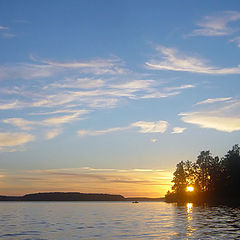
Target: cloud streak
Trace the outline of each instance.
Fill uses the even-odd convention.
[[[138,128],[140,133],[163,133],[167,130],[168,124],[168,122],[159,120],[161,121],[152,122],[142,121],[138,121],[133,123],[128,126],[124,127],[120,127],[112,128],[101,130],[86,130],[82,129],[78,131],[78,135],[81,136],[86,136],[86,135],[90,136],[94,136],[106,134],[114,132],[124,131],[135,128]]]
[[[23,107],[18,100],[15,100],[15,101],[7,103],[0,103],[0,110],[4,110],[15,109]]]
[[[206,104],[210,104],[219,102],[223,102],[228,101],[232,99],[232,97],[229,97],[225,98],[211,98],[201,101],[195,104],[197,105]]]
[[[123,131],[129,129],[129,127],[117,127],[115,128],[110,128],[102,130],[79,130],[78,133],[79,136],[86,136],[86,135],[90,136],[94,136],[107,134],[109,133]]]
[[[31,62],[14,64],[6,64],[0,66],[0,90],[1,94],[0,105],[0,111],[4,111],[5,117],[9,112],[13,113],[16,109],[16,114],[11,117],[0,119],[1,123],[9,127],[17,128],[24,131],[31,131],[47,140],[56,138],[65,129],[65,125],[74,122],[86,119],[90,113],[103,109],[109,109],[134,101],[146,99],[165,98],[180,94],[186,89],[194,88],[194,85],[188,84],[171,87],[167,87],[167,84],[151,79],[150,75],[135,73],[127,69],[123,62],[119,58],[97,59],[92,59],[85,61],[67,61],[63,62],[37,59],[31,56]],[[89,135],[93,136],[135,129],[142,133],[155,132],[163,133],[167,127],[166,122],[151,122],[139,121],[124,127],[109,128],[101,130],[92,130],[85,129],[77,131],[79,136]]]
[[[48,140],[52,139],[56,137],[62,133],[62,129],[53,129],[48,131],[47,131],[45,135],[45,138]]]
[[[174,127],[172,131],[172,134],[178,134],[183,133],[186,129],[187,128],[178,127]]]
[[[213,107],[215,108],[208,110],[203,110],[194,112],[182,113],[179,114],[184,122],[200,126],[202,128],[207,128],[230,133],[236,131],[240,131],[240,111],[239,113],[240,101],[238,100],[233,100],[227,103],[223,102],[221,106],[217,105]],[[218,103],[220,102],[215,102]]]
[[[174,87],[166,87],[165,90],[168,91],[172,91],[183,90],[184,89],[195,88],[195,85],[189,84],[185,84],[187,85],[183,85]]]
[[[3,119],[2,121],[3,123],[12,125],[22,130],[31,130],[38,126],[43,126],[47,127],[51,126],[60,126],[64,124],[70,123],[81,119],[83,119],[79,116],[87,113],[90,111],[84,110],[78,110],[72,112],[74,113],[65,115],[52,117],[44,119],[40,121],[31,121],[21,118],[13,118]],[[58,113],[58,110],[57,112],[54,113]]]
[[[236,37],[230,40],[230,42],[234,42],[238,45],[236,46],[240,48],[240,36]]]
[[[59,74],[68,76],[69,72],[77,74],[78,73],[98,75],[120,75],[128,72],[126,69],[121,67],[123,65],[119,59],[99,59],[86,61],[64,62],[56,62],[48,60],[36,60],[35,58],[31,57],[32,60],[38,63],[20,63],[13,65],[4,65],[0,66],[0,79],[10,79],[8,78],[14,79],[19,78],[28,80],[32,79],[41,78],[46,78],[54,76],[59,75]]]
[[[229,132],[239,131],[240,129],[240,118],[238,117],[231,117],[215,116],[208,112],[209,113],[198,113],[180,114],[184,117],[181,118],[184,122],[198,125],[202,128],[208,128],[215,129],[220,131]]]
[[[190,35],[191,36],[223,36],[230,35],[236,31],[237,30],[231,27],[230,28],[230,23],[235,22],[240,20],[240,12],[234,11],[224,11],[216,14],[212,16],[205,16],[202,21],[201,21],[196,25],[200,28],[195,29]]]
[[[0,30],[8,30],[8,27],[5,27],[0,25]]]
[[[0,132],[0,152],[10,151],[14,151],[15,150],[11,147],[16,147],[21,146],[29,142],[34,141],[35,137],[31,134],[20,132]]]
[[[7,118],[9,119],[4,119],[3,122],[4,123],[12,125],[18,127],[20,129],[25,130],[29,130],[33,129],[33,126],[38,125],[40,124],[37,122],[27,120],[20,118]]]
[[[160,121],[153,122],[141,121],[136,122],[131,124],[132,127],[135,127],[140,128],[139,132],[142,133],[163,133],[167,130],[168,124],[168,123],[169,122],[160,120]]]
[[[0,25],[0,37],[3,38],[7,38],[5,39],[10,38],[16,37],[15,36],[15,34],[11,33],[9,27],[7,27]]]
[[[41,61],[49,66],[65,69],[76,69],[80,70],[84,72],[90,72],[97,75],[108,74],[121,74],[126,73],[124,69],[119,66],[122,65],[119,60],[119,59],[114,58],[116,59],[98,59],[87,61],[64,62],[56,62],[48,60],[43,60]]]
[[[79,120],[79,117],[81,113],[77,112],[75,113],[74,113],[70,115],[66,115],[53,117],[43,120],[43,124],[50,125],[59,125],[71,122],[78,120]]]
[[[148,69],[159,70],[178,71],[207,74],[215,75],[234,74],[240,74],[240,64],[236,67],[228,68],[223,68],[211,66],[206,64],[204,60],[194,57],[189,56],[182,54],[180,54],[177,50],[173,48],[169,48],[161,46],[156,47],[157,52],[161,54],[161,60],[152,59],[149,61],[145,63]]]

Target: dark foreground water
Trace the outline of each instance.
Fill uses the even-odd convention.
[[[162,202],[142,202],[135,204],[128,202],[0,202],[0,239],[15,240],[58,240],[87,239],[100,239],[104,240],[111,239],[181,239],[215,239],[219,240],[240,239],[240,208],[196,206],[192,204],[187,204],[184,206],[179,206]]]

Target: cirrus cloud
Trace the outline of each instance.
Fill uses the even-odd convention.
[[[172,134],[178,134],[183,133],[186,129],[187,128],[178,127],[174,127],[172,131]]]
[[[157,52],[161,54],[161,58],[160,60],[156,59],[152,59],[149,61],[145,63],[147,67],[147,68],[155,70],[160,70],[179,71],[196,73],[209,74],[215,75],[234,74],[240,74],[240,65],[236,66],[237,67],[226,68],[222,68],[209,65],[207,65],[205,61],[199,58],[188,56],[184,54],[179,53],[178,49],[172,48],[168,48],[163,46],[159,46],[156,48]]]
[[[0,132],[0,151],[3,152],[8,151],[6,152],[16,151],[11,147],[16,147],[21,146],[25,144],[34,140],[36,138],[31,134],[30,134],[22,132]]]
[[[61,134],[62,130],[63,129],[54,129],[47,131],[45,135],[45,138],[48,140],[52,139],[56,137]]]
[[[229,97],[225,98],[211,98],[201,101],[197,103],[196,104],[196,105],[205,104],[210,104],[220,102],[228,101],[232,99],[232,97]]]
[[[178,114],[181,116],[182,121],[200,126],[202,128],[208,128],[218,130],[218,131],[229,132],[229,133],[240,130],[240,113],[239,109],[240,105],[240,100],[236,99],[229,102],[224,102],[219,105],[220,104],[219,102],[216,102],[218,105],[214,106],[213,105],[211,109],[207,109],[194,112],[182,113]]]
[[[230,40],[230,42],[234,42],[238,45],[236,46],[240,48],[240,36],[238,36]]]
[[[169,122],[160,120],[160,121],[153,122],[141,121],[136,122],[131,124],[131,126],[140,128],[139,132],[144,133],[163,133],[167,130],[168,124],[168,123]]]
[[[168,122],[166,121],[160,120],[158,121],[152,122],[142,121],[138,121],[133,123],[128,126],[124,127],[120,127],[110,128],[102,130],[86,130],[82,129],[78,131],[78,135],[81,136],[89,135],[90,136],[94,136],[101,135],[109,133],[123,131],[135,128],[138,128],[140,133],[163,133],[167,130],[168,124]]]
[[[240,20],[240,12],[234,11],[223,11],[211,16],[205,16],[202,21],[201,21],[197,24],[199,28],[195,29],[190,35],[191,36],[224,36],[229,35],[235,32],[237,30],[229,26],[230,23]]]

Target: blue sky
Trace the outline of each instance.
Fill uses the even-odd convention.
[[[69,191],[120,193],[127,196],[162,196],[170,186],[170,182],[176,163],[182,160],[194,160],[201,150],[211,150],[214,155],[223,156],[234,144],[239,143],[240,117],[239,83],[240,67],[240,4],[236,1],[181,1],[131,1],[4,1],[0,3],[0,159],[1,166],[0,181],[3,194],[20,194],[39,191]]]

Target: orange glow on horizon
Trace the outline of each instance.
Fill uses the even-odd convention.
[[[172,171],[149,169],[147,171],[144,169],[100,169],[86,168],[82,167],[82,168],[57,169],[29,170],[20,170],[16,172],[4,172],[1,181],[1,194],[3,195],[20,196],[31,193],[46,192],[71,192],[94,193],[99,193],[118,194],[127,197],[149,197],[156,198],[163,197],[171,186]],[[13,180],[18,179],[18,182]]]

